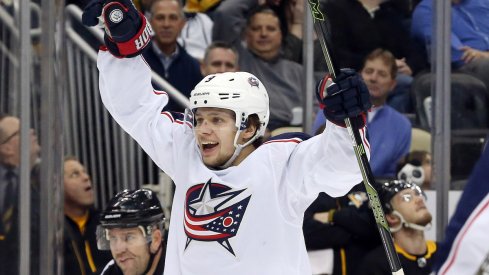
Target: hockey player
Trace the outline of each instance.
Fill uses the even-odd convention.
[[[164,226],[165,217],[160,203],[154,192],[148,189],[140,189],[132,191],[126,190],[119,193],[111,200],[103,213],[101,213],[100,224],[97,229],[97,245],[99,250],[110,250],[112,254],[113,258],[105,267],[101,274],[104,275],[154,275],[152,274],[161,275],[164,267],[165,253],[163,242],[165,233]]]
[[[431,273],[434,256],[436,255],[437,245],[434,241],[425,240],[424,231],[430,227],[432,218],[431,214],[425,204],[425,195],[419,186],[413,183],[409,183],[403,180],[391,180],[381,185],[379,193],[381,202],[391,231],[393,235],[395,247],[406,275],[427,275]],[[382,246],[379,246],[364,257],[363,263],[357,270],[357,274],[368,275],[388,275],[392,274],[388,261]]]
[[[268,95],[263,83],[253,75],[245,72],[231,72],[209,75],[199,83],[191,93],[189,110],[184,114],[160,111],[168,101],[168,94],[152,88],[150,70],[139,54],[147,44],[144,33],[148,28],[145,18],[126,0],[110,2],[95,2],[87,6],[83,17],[85,24],[96,25],[100,14],[106,29],[105,41],[110,52],[100,51],[98,59],[101,97],[104,104],[113,117],[144,149],[161,169],[172,178],[176,186],[172,208],[165,272],[172,275],[185,274],[265,274],[270,275],[311,274],[302,231],[303,213],[322,190],[333,196],[342,196],[362,180],[348,132],[343,123],[343,118],[350,117],[366,142],[364,128],[364,113],[370,106],[368,90],[356,74],[344,69],[334,84],[327,76],[318,87],[318,94],[329,122],[324,133],[309,139],[303,134],[283,135],[260,145],[269,117]]]

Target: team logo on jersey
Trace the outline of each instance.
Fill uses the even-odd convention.
[[[186,250],[192,240],[208,242],[217,242],[233,255],[235,255],[229,240],[237,234],[251,196],[245,189],[239,190],[233,190],[224,184],[212,183],[210,178],[208,182],[195,185],[189,188],[186,194],[184,220],[184,230],[187,236]]]
[[[257,86],[255,87],[259,88],[259,82],[257,78],[253,77],[249,77],[248,79],[248,83],[252,86]]]

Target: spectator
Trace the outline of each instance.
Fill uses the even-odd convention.
[[[417,185],[400,180],[392,180],[385,183],[380,186],[379,194],[382,206],[386,215],[386,220],[392,233],[396,251],[399,257],[405,274],[420,275],[427,275],[431,273],[433,260],[436,255],[437,245],[434,241],[429,241],[425,240],[424,232],[431,224],[432,217],[425,204],[425,194]],[[391,275],[392,272],[383,247],[382,245],[369,253],[363,260],[363,262],[358,269],[358,274],[367,275]]]
[[[267,83],[270,99],[270,121],[268,126],[270,130],[290,125],[293,118],[292,108],[297,107],[302,107],[303,70],[301,65],[286,59],[281,55],[283,33],[280,20],[274,10],[265,5],[257,6],[258,0],[225,0],[215,11],[213,35],[213,40],[225,41],[231,43],[238,49],[240,70],[250,72]],[[241,44],[241,33],[244,28],[247,48]]]
[[[453,68],[461,72],[465,72],[474,75],[482,81],[489,89],[489,20],[487,20],[487,14],[489,14],[489,1],[485,0],[452,0],[451,11],[451,59]],[[431,54],[432,32],[433,9],[431,0],[422,0],[416,7],[413,13],[412,27],[411,31],[413,36],[420,44],[425,45],[428,53]]]
[[[202,61],[204,57],[205,49],[209,46],[212,41],[212,34],[213,22],[209,16],[206,13],[198,12],[192,9],[188,9],[190,3],[187,2],[184,8],[186,19],[185,24],[178,38],[178,43],[183,46],[188,53],[197,60]]]
[[[487,234],[487,229],[489,225],[489,148],[486,146],[467,183],[453,215],[445,231],[445,239],[441,244],[437,259],[435,264],[435,268],[439,274],[443,275],[460,274],[489,274],[489,234]]]
[[[94,200],[94,192],[90,177],[82,164],[74,157],[66,157],[64,161],[64,211],[65,215],[64,248],[64,274],[76,275],[93,274],[99,274],[105,265],[110,259],[110,253],[98,250],[96,240],[96,228],[99,222],[98,212],[93,208]]]
[[[19,176],[21,160],[20,149],[20,121],[17,117],[1,113],[0,118],[0,227],[0,267],[0,275],[9,274],[18,274],[19,259],[20,251],[19,234],[20,230],[18,217],[19,213],[18,205],[19,205],[20,176]],[[31,270],[34,274],[38,274],[39,240],[39,191],[38,180],[39,172],[38,168],[40,148],[35,132],[31,129],[30,134],[30,150],[31,192]]]
[[[143,55],[151,69],[167,80],[172,85],[183,94],[188,97],[193,88],[202,78],[199,62],[195,58],[191,57],[183,47],[177,43],[177,39],[185,23],[184,14],[179,0],[155,0],[150,7],[151,14],[150,21],[155,33],[155,38],[149,48]],[[170,103],[165,108],[167,110],[183,112],[184,108],[176,103],[170,97]]]
[[[155,193],[148,189],[139,189],[137,190],[125,190],[119,193],[111,200],[106,208],[101,215],[101,225],[97,228],[98,248],[101,250],[110,250],[113,258],[105,267],[101,274],[104,275],[134,274],[157,275],[163,274],[165,259],[165,246],[164,241],[165,235],[164,224],[165,218],[162,207]]]
[[[369,251],[381,244],[374,217],[371,210],[368,205],[368,200],[364,185],[357,185],[344,196],[338,198],[334,198],[324,193],[320,193],[318,197],[309,207],[305,212],[303,228],[306,247],[309,253],[314,253],[320,250],[328,249],[333,252],[328,256],[327,251],[323,251],[324,258],[317,259],[318,263],[326,263],[330,260],[330,265],[329,270],[321,270],[319,274],[326,272],[326,274],[338,275],[355,274],[361,260]]]
[[[202,75],[206,76],[210,74],[220,73],[225,72],[234,72],[238,70],[238,58],[239,56],[237,50],[229,44],[225,42],[213,41],[206,50],[201,68]]]
[[[431,184],[432,171],[431,162],[431,154],[426,151],[413,151],[404,156],[400,161],[397,166],[397,177],[406,181],[415,183],[416,185],[420,186],[422,190],[427,190],[432,189]]]
[[[415,47],[411,39],[409,32],[404,26],[403,15],[394,8],[392,1],[374,0],[333,0],[325,2],[324,11],[329,20],[331,27],[331,35],[332,47],[339,67],[349,67],[360,71],[362,63],[367,55],[377,48],[382,48],[391,52],[395,57],[397,67],[396,84],[388,99],[387,103],[402,113],[413,113],[414,109],[409,94],[414,74],[427,67],[427,62]]]
[[[361,71],[361,74],[369,90],[371,99],[373,106],[371,110],[367,115],[367,125],[369,140],[372,150],[371,160],[370,163],[374,177],[395,177],[396,173],[396,166],[399,160],[409,152],[411,141],[411,124],[407,118],[385,103],[388,96],[396,82],[395,77],[397,68],[394,57],[388,50],[376,49],[367,56],[363,67]],[[321,112],[318,113],[312,130],[317,131],[321,125],[324,125],[325,119]]]

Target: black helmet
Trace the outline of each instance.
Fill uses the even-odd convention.
[[[413,183],[407,182],[401,179],[397,180],[392,180],[385,182],[380,185],[379,196],[383,209],[386,214],[391,213],[394,209],[392,208],[391,201],[394,196],[399,192],[405,189],[412,189],[424,196],[426,196],[419,186]]]
[[[164,221],[165,217],[160,203],[155,193],[151,190],[142,188],[144,189],[130,190],[125,190],[117,194],[109,203],[106,209],[100,214],[100,222],[102,227],[107,228],[127,228],[150,225]]]

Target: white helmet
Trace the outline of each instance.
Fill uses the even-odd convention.
[[[263,136],[269,120],[269,99],[266,89],[260,80],[250,73],[244,72],[226,72],[224,73],[212,74],[204,78],[195,88],[191,93],[190,102],[190,107],[193,112],[196,108],[209,107],[221,108],[234,111],[236,115],[236,120],[235,124],[238,130],[243,130],[246,126],[246,122],[249,115],[254,114],[258,116],[261,126],[257,133],[257,138]]]
[[[220,108],[230,110],[234,112],[236,117],[235,124],[237,131],[234,140],[235,151],[231,157],[221,168],[225,168],[229,167],[239,154],[243,148],[264,135],[269,119],[269,98],[266,89],[260,80],[250,73],[244,72],[227,72],[223,73],[213,74],[207,76],[196,85],[195,89],[191,92],[190,103],[190,108],[193,113],[198,108],[207,107]],[[260,123],[260,127],[252,138],[244,144],[238,144],[238,138],[242,130],[246,129],[246,124],[248,117],[253,114],[257,114]]]

